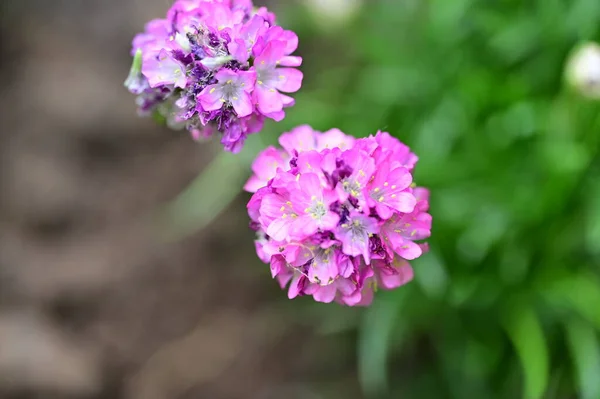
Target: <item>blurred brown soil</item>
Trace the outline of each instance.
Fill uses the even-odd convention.
[[[349,371],[353,369],[352,360],[333,337],[316,337],[314,328],[298,323],[293,315],[280,309],[291,309],[255,255],[244,206],[247,198],[244,194],[205,230],[178,243],[164,243],[149,216],[183,189],[212,157],[210,146],[195,145],[184,133],[168,131],[135,116],[134,99],[121,87],[131,62],[128,54],[131,37],[150,18],[163,14],[168,4],[165,0],[47,1],[10,1],[0,4],[2,42],[0,64],[0,139],[0,398],[146,399],[173,398],[322,398],[316,386],[320,382],[338,381],[350,391],[338,394],[351,398],[358,388]]]

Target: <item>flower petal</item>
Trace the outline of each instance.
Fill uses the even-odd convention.
[[[303,61],[302,57],[298,56],[285,56],[280,60],[279,65],[289,67],[297,67],[301,65]]]
[[[283,109],[283,103],[282,99],[280,95],[275,89],[271,88],[267,88],[263,85],[259,84],[256,87],[254,92],[258,110],[264,115],[278,112]]]
[[[274,120],[274,121],[278,122],[284,119],[285,117],[285,113],[284,110],[276,112],[267,114],[263,114],[264,116]]]
[[[277,68],[276,71],[278,74],[278,80],[275,87],[280,90],[284,92],[295,92],[299,90],[302,84],[303,77],[303,73],[297,69],[293,68]]]
[[[204,88],[197,98],[198,103],[201,107],[200,111],[212,111],[217,110],[222,108],[224,102],[222,100],[223,94],[220,85],[210,85]]]
[[[280,95],[282,99],[283,107],[289,107],[294,105],[295,103],[295,99],[291,97],[280,93]]]
[[[187,80],[184,66],[173,58],[171,56],[165,49],[161,49],[157,56],[144,57],[142,65],[142,73],[146,76],[151,87],[157,87],[163,85],[168,85],[172,84],[183,89],[186,85]]]
[[[233,97],[231,101],[233,107],[238,117],[244,117],[252,114],[253,110],[253,106],[250,95],[245,92],[241,92],[239,97]]]
[[[380,269],[379,278],[379,282],[384,289],[393,289],[405,284],[411,281],[414,277],[414,273],[412,268],[408,262],[395,260],[393,266],[393,271],[389,271],[384,269]]]
[[[279,39],[285,42],[285,54],[290,54],[294,52],[298,47],[298,40],[299,42],[298,36],[294,32],[289,30],[285,30],[282,34]]]
[[[282,241],[286,239],[289,235],[290,226],[291,222],[283,218],[279,218],[272,221],[267,228],[266,232],[269,236],[278,241]]]
[[[384,203],[400,212],[409,213],[413,211],[417,202],[416,199],[412,193],[406,192],[400,192],[385,197]]]
[[[264,67],[274,66],[284,57],[285,51],[285,43],[280,41],[270,41],[262,51],[255,59],[254,65]]]
[[[314,150],[316,146],[316,138],[317,132],[308,125],[300,125],[289,132],[282,134],[279,138],[279,143],[289,154],[293,154],[294,151],[303,151]]]
[[[292,299],[296,297],[301,294],[302,294],[305,284],[306,280],[306,277],[301,274],[297,272],[295,272],[292,281],[291,281],[288,293],[288,299]]]
[[[313,298],[318,302],[327,303],[331,303],[334,299],[337,291],[336,286],[332,284],[327,286],[322,286],[313,294]]]
[[[308,275],[311,282],[324,286],[330,285],[339,274],[337,265],[335,262],[335,257],[333,253],[330,255],[317,256],[309,267]]]
[[[280,255],[276,255],[271,258],[270,267],[270,268],[272,275],[273,279],[274,278],[286,269],[286,263],[284,258]]]
[[[244,91],[249,93],[253,91],[256,80],[256,73],[254,69],[251,69],[247,71],[238,71],[237,76],[236,82],[242,87]]]
[[[404,240],[402,245],[395,248],[396,253],[401,257],[408,260],[412,260],[417,258],[421,256],[423,252],[420,246],[412,241],[408,240]]]

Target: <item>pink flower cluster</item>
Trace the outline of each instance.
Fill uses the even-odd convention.
[[[245,185],[246,190],[254,193],[248,204],[251,227],[257,232],[256,251],[261,260],[270,264],[272,274],[283,288],[289,283],[288,296],[311,295],[318,302],[338,302],[349,306],[369,304],[377,287],[392,289],[409,282],[414,274],[408,261],[421,256],[427,249],[426,244],[414,242],[430,237],[431,217],[428,213],[428,190],[413,185],[412,171],[418,159],[406,145],[384,132],[366,138],[356,139],[335,129],[323,133],[317,132],[308,126],[301,126],[279,138],[282,150],[270,146],[260,154],[252,165],[253,175]]]
[[[160,113],[172,127],[187,127],[195,138],[209,137],[218,132],[222,134],[222,143],[227,151],[239,152],[247,135],[260,131],[265,117],[280,121],[285,117],[284,108],[294,105],[294,99],[284,94],[296,92],[301,86],[303,75],[296,67],[301,65],[303,59],[291,55],[298,47],[298,38],[295,33],[275,25],[275,16],[265,8],[254,9],[251,0],[177,0],[169,10],[165,19],[154,19],[147,24],[144,32],[134,37],[132,52],[142,63],[138,68],[134,66],[125,84],[130,91],[138,96],[137,103],[141,114]]]

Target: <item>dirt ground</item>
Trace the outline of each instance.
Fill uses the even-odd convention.
[[[214,154],[213,147],[193,143],[186,134],[169,131],[135,115],[134,98],[121,86],[130,66],[129,42],[147,20],[165,13],[168,1],[117,0],[91,1],[3,0],[0,5],[0,81],[0,398],[146,399],[293,398],[358,397],[352,340],[317,334],[315,327],[302,320],[256,259],[245,212],[246,195],[242,195],[215,221],[203,231],[176,243],[165,243],[147,216],[182,191]]]

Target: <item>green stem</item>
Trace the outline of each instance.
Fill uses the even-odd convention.
[[[239,194],[244,183],[250,174],[250,166],[257,153],[265,148],[259,136],[254,135],[247,142],[243,151],[239,154],[233,154],[226,152],[219,148],[217,154],[210,163],[191,183],[180,195],[167,205],[163,212],[160,227],[168,240],[178,240],[206,227],[224,211],[235,199]]]

